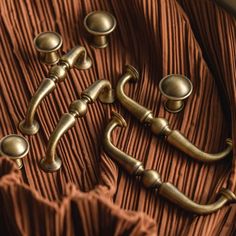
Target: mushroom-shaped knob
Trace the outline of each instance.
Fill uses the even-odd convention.
[[[173,113],[176,113],[182,110],[184,106],[183,100],[187,98],[192,92],[193,88],[193,86],[190,80],[186,77],[182,75],[176,75],[172,74],[174,75],[169,75],[165,77],[161,80],[159,84],[159,88],[162,94],[166,97],[167,97],[167,100],[164,105],[166,110]]]
[[[93,11],[86,16],[84,20],[84,25],[86,29],[89,33],[93,35],[93,43],[92,43],[95,48],[104,48],[108,45],[107,36],[109,34],[115,29],[116,25],[116,20],[114,16],[110,13],[105,11]]]
[[[43,32],[36,36],[36,37],[34,40],[34,42],[36,49],[39,53],[39,58],[41,62],[42,63],[50,65],[56,64],[59,60],[60,57],[59,56],[58,51],[62,45],[63,41],[61,36],[57,33],[48,31],[50,32]]]
[[[5,156],[15,161],[19,169],[21,169],[23,166],[22,158],[24,158],[27,154],[29,150],[29,144],[27,140],[22,136],[14,134],[13,134],[3,137],[0,141],[0,156]]]

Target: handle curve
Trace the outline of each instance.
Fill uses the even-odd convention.
[[[168,142],[193,158],[199,161],[206,162],[212,162],[220,160],[224,158],[231,152],[232,148],[232,142],[230,139],[226,139],[226,141],[227,147],[222,151],[218,153],[212,154],[204,152],[198,148],[194,145],[187,139],[177,130],[174,130],[170,132],[166,139]]]
[[[55,89],[56,85],[55,81],[49,78],[45,78],[42,82],[41,84],[32,98],[28,107],[26,114],[26,118],[22,121],[20,122],[19,127],[20,131],[25,134],[31,135],[37,133],[39,128],[39,124],[38,123],[35,119],[35,114],[38,107],[44,98],[49,94]]]
[[[107,80],[98,80],[87,88],[81,95],[81,98],[71,103],[69,109],[69,113],[66,113],[62,116],[53,132],[51,135],[47,146],[46,155],[41,161],[40,164],[41,169],[47,172],[53,172],[59,170],[61,166],[61,162],[60,158],[56,155],[56,151],[57,145],[59,141],[63,134],[67,132],[69,129],[73,127],[76,121],[76,118],[82,117],[86,115],[88,107],[88,104],[93,103],[100,94],[105,93],[105,97],[109,97],[112,89],[110,82]]]
[[[35,118],[35,114],[38,107],[41,103],[43,99],[55,89],[57,83],[64,81],[67,75],[69,69],[76,65],[80,69],[86,69],[90,68],[92,64],[90,59],[87,55],[85,48],[81,46],[76,46],[71,50],[63,56],[59,60],[58,64],[50,68],[49,73],[49,78],[44,79],[34,95],[31,100],[28,107],[25,120],[21,121],[19,125],[19,129],[23,134],[32,135],[37,133],[39,129],[39,125]]]
[[[227,145],[226,149],[218,153],[214,154],[207,153],[203,151],[198,148],[187,139],[177,130],[171,130],[167,120],[162,118],[154,118],[152,111],[147,109],[130,98],[125,94],[124,89],[125,84],[131,80],[138,81],[138,73],[134,67],[127,65],[125,73],[121,77],[117,84],[116,91],[116,95],[121,104],[142,123],[150,125],[151,130],[154,134],[158,135],[162,134],[166,136],[166,140],[171,144],[190,156],[196,160],[204,162],[211,162],[220,160],[226,157],[232,150],[232,139],[227,139],[226,141]]]
[[[209,214],[214,212],[218,210],[228,203],[236,203],[236,196],[233,192],[228,189],[223,189],[219,192],[220,196],[215,202],[208,204],[199,204],[195,202],[189,198],[176,188],[175,186],[168,182],[162,182],[160,176],[158,172],[154,170],[145,170],[142,163],[131,156],[127,154],[120,150],[112,144],[111,139],[111,135],[114,129],[119,126],[126,126],[126,123],[123,117],[117,113],[113,112],[112,117],[107,126],[104,133],[104,139],[103,143],[104,145],[104,149],[108,155],[130,174],[137,176],[141,176],[141,180],[143,184],[146,188],[153,189],[157,189],[159,194],[180,207],[190,212],[197,214]]]

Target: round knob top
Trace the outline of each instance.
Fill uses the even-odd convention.
[[[84,25],[88,32],[95,35],[105,35],[110,33],[115,29],[116,25],[116,20],[114,16],[110,13],[105,11],[95,11],[90,13],[85,17],[84,21]]]
[[[182,75],[169,75],[165,77],[160,81],[159,86],[161,93],[171,100],[181,100],[186,98],[191,94],[193,87],[193,86],[190,80],[186,77]]]
[[[28,153],[29,149],[29,144],[27,140],[24,137],[14,134],[10,135],[8,135],[2,138],[2,139],[0,142],[0,150],[1,154],[11,158],[13,159],[17,159],[22,158]]]
[[[44,33],[40,33],[34,40],[35,45],[36,49],[40,52],[52,52],[57,50],[61,47],[62,43],[62,39],[60,35],[58,33],[54,32],[42,32]]]

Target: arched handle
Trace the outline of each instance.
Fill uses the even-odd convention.
[[[32,135],[37,133],[39,129],[39,125],[35,118],[36,111],[38,107],[46,96],[52,92],[56,88],[56,84],[65,80],[69,69],[75,66],[79,69],[86,69],[90,68],[92,64],[91,59],[87,55],[85,48],[81,46],[76,46],[71,50],[60,58],[58,64],[50,68],[49,73],[49,77],[43,80],[41,84],[32,98],[29,105],[27,110],[26,117],[21,123],[20,121],[19,128],[23,134]]]
[[[171,130],[167,120],[162,118],[154,118],[152,111],[144,107],[133,100],[127,96],[124,92],[124,88],[126,83],[132,80],[137,81],[139,77],[137,70],[133,67],[127,64],[125,74],[119,79],[116,89],[116,95],[121,104],[132,114],[142,122],[148,124],[150,127],[152,132],[157,135],[165,135],[168,142],[196,160],[204,162],[211,162],[220,160],[224,158],[231,152],[232,148],[232,139],[226,139],[227,146],[225,150],[221,152],[214,154],[207,153],[203,151],[198,148],[187,139],[177,130]]]
[[[145,187],[151,189],[157,189],[159,194],[178,206],[190,212],[197,214],[209,214],[218,210],[228,203],[236,203],[236,197],[234,193],[228,189],[222,189],[219,194],[220,196],[215,202],[208,204],[199,204],[195,202],[189,198],[176,188],[175,186],[168,182],[162,182],[160,176],[158,172],[154,170],[145,170],[142,163],[131,156],[127,154],[120,150],[112,144],[111,139],[111,135],[114,129],[119,126],[126,126],[126,123],[123,117],[117,113],[113,112],[112,117],[105,130],[103,144],[104,142],[104,149],[108,155],[130,174],[141,177],[140,179]]]
[[[102,102],[106,103],[110,103],[114,101],[114,97],[112,97],[112,88],[110,82],[107,80],[99,80],[95,82],[84,91],[83,91],[81,95],[81,99],[75,100],[77,101],[72,102],[69,108],[69,113],[64,114],[61,118],[52,134],[50,136],[46,152],[46,156],[42,159],[40,163],[41,169],[47,172],[53,172],[59,170],[61,166],[61,159],[57,156],[56,151],[57,145],[62,135],[66,133],[71,127],[73,127],[76,121],[76,118],[82,117],[86,115],[88,107],[88,104],[95,102],[95,101],[100,94],[102,94],[103,98],[107,98]]]

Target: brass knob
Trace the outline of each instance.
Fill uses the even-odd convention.
[[[5,156],[15,161],[19,169],[21,169],[23,166],[22,158],[24,158],[27,154],[29,150],[29,144],[27,140],[22,136],[14,134],[13,134],[3,137],[0,141],[0,156]]]
[[[114,16],[110,13],[105,11],[93,11],[86,16],[84,20],[84,25],[86,29],[89,33],[93,35],[93,40],[92,45],[96,48],[105,48],[108,44],[107,35],[109,34],[115,29],[116,25],[116,20]]]
[[[193,86],[190,80],[186,77],[182,75],[176,75],[172,74],[174,75],[169,75],[165,77],[161,80],[159,84],[159,88],[162,94],[168,99],[165,103],[164,105],[166,110],[173,113],[176,113],[182,110],[184,106],[183,100],[190,96],[192,92],[193,88]]]
[[[56,64],[59,60],[60,57],[59,56],[58,51],[61,47],[63,42],[62,38],[58,33],[48,31],[50,32],[43,32],[38,35],[34,40],[34,42],[36,49],[39,53],[39,58],[41,62],[42,63],[50,65]]]

